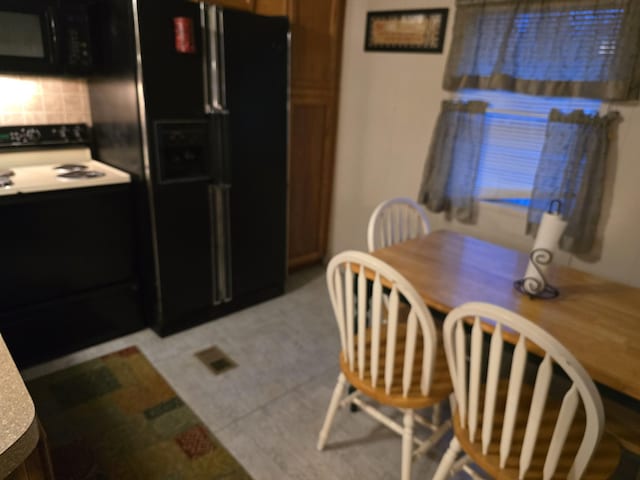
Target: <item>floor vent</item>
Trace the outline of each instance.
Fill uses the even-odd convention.
[[[216,346],[211,347],[196,353],[195,356],[201,361],[216,375],[220,374],[237,366],[235,362],[233,361],[223,352]]]

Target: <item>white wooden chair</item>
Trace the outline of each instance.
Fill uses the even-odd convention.
[[[430,232],[429,222],[424,209],[420,204],[407,197],[396,197],[382,202],[375,208],[370,217],[368,225],[367,238],[369,252],[424,235]],[[440,404],[434,406],[432,414],[432,421],[436,424],[440,424]],[[388,307],[388,295],[383,296],[385,308]]]
[[[367,236],[368,248],[370,252],[379,248],[383,248],[404,241],[428,234],[430,230],[428,219],[423,207],[409,198],[399,197],[381,202],[373,212],[369,220]]]
[[[332,422],[339,406],[354,405],[402,436],[402,480],[410,480],[412,456],[425,452],[450,428],[450,421],[436,427],[413,411],[429,407],[446,399],[452,390],[443,349],[439,345],[438,334],[430,313],[417,292],[409,282],[390,266],[367,253],[348,251],[335,256],[327,266],[327,281],[329,294],[340,332],[341,350],[339,361],[341,370],[318,441],[318,450],[324,449]],[[375,406],[379,404],[395,407],[403,412],[403,426],[382,413]],[[414,421],[424,425],[433,431],[426,441],[414,437]],[[408,305],[408,315],[406,321],[399,320],[401,296]],[[383,285],[389,289],[389,306],[386,310],[383,306]],[[342,399],[347,382],[356,389]],[[384,312],[388,312],[388,318],[383,319]],[[367,273],[373,281],[368,281]]]
[[[435,480],[445,479],[452,467],[461,466],[465,459],[455,460],[461,448],[469,458],[495,479],[595,479],[608,478],[617,466],[621,451],[613,438],[603,433],[604,416],[601,398],[589,375],[568,350],[543,329],[511,311],[485,303],[469,303],[452,310],[445,319],[443,337],[447,360],[454,387],[453,418],[454,436],[434,476]],[[543,358],[538,367],[527,366],[527,351],[534,351]],[[507,355],[503,338],[508,335],[516,342],[512,355]],[[493,330],[488,347],[483,343],[483,333]],[[535,382],[526,382],[526,376],[535,377]],[[478,476],[465,467],[474,478]],[[482,355],[486,346],[488,356]]]

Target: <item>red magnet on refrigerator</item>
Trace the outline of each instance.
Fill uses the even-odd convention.
[[[193,24],[193,20],[188,17],[173,17],[174,29],[174,36],[175,50],[180,53],[196,53]]]

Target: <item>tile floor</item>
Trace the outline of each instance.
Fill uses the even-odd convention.
[[[166,338],[161,338],[148,329],[98,345],[23,371],[24,378],[29,379],[132,345],[137,345],[172,386],[256,480],[398,479],[400,475],[400,438],[362,413],[351,414],[347,409],[338,411],[325,452],[318,452],[315,447],[319,430],[337,377],[338,331],[330,309],[322,268],[315,268],[292,275],[289,279],[286,294],[273,300]],[[217,377],[193,354],[213,345],[220,347],[238,366]],[[450,438],[446,436],[432,451],[414,462],[413,479],[430,479]],[[630,472],[635,465],[628,465],[615,479],[635,478]]]

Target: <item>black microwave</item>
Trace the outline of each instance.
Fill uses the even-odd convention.
[[[93,61],[89,21],[89,13],[85,2],[64,0],[1,0],[0,5],[0,71],[10,73],[61,74],[82,75],[90,72]]]

